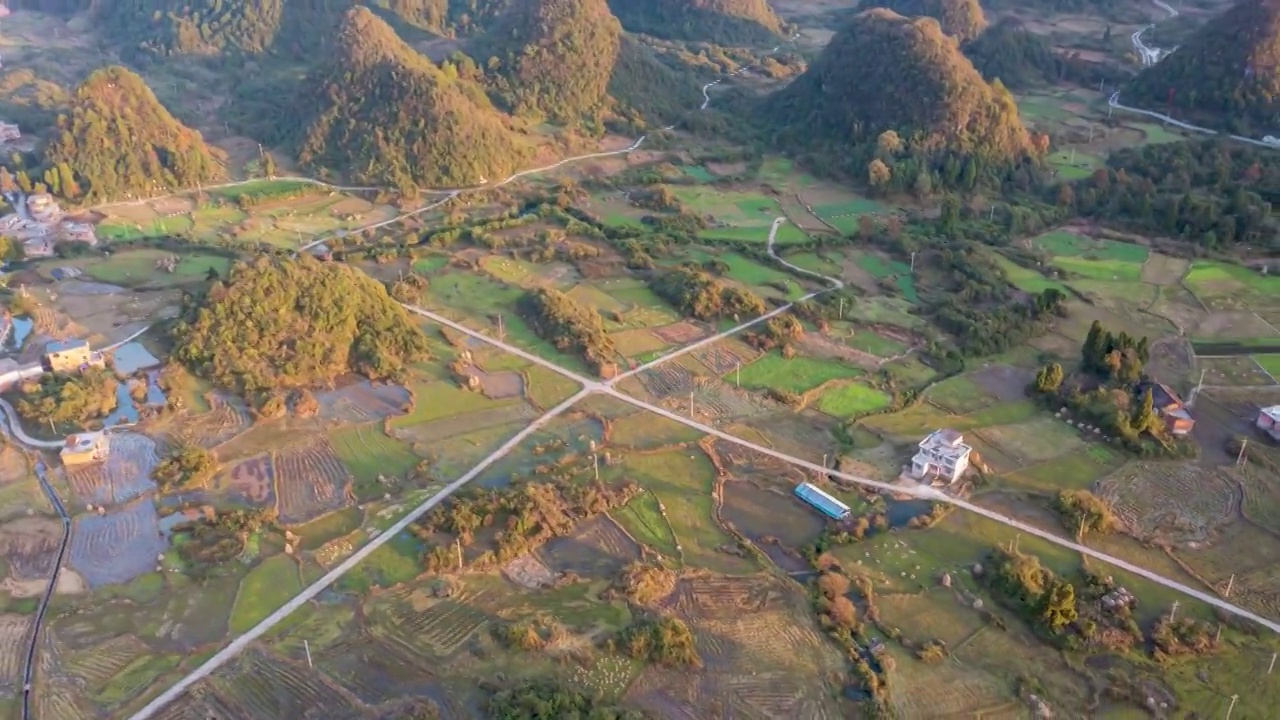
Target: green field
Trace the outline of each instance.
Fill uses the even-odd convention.
[[[1089,279],[1141,283],[1142,265],[1126,261],[1089,259],[1070,256],[1060,256],[1053,259],[1053,264],[1072,275]]]
[[[659,509],[657,496],[650,492],[645,492],[635,497],[625,506],[612,513],[615,520],[625,528],[634,539],[669,557],[678,557],[675,538],[669,525]]]
[[[244,196],[258,196],[263,198],[277,196],[291,196],[306,191],[311,191],[319,193],[325,192],[321,186],[306,182],[295,180],[268,180],[264,179],[207,191],[212,195],[216,195],[234,201]]]
[[[1050,154],[1047,159],[1047,163],[1057,172],[1057,177],[1063,180],[1079,180],[1091,176],[1096,170],[1105,166],[1105,159],[1099,156],[1078,151],[1073,153],[1069,150],[1060,150]]]
[[[817,405],[819,410],[830,415],[841,418],[847,418],[879,410],[889,406],[891,399],[887,394],[879,390],[857,382],[842,383],[835,387],[824,390],[819,397]]]
[[[359,482],[374,482],[380,475],[404,479],[420,460],[403,441],[387,436],[382,430],[380,422],[370,424],[344,427],[331,432],[329,437],[334,449],[351,475]]]
[[[794,253],[785,257],[787,261],[799,267],[828,276],[839,276],[842,271],[841,267],[835,262],[815,252]]]
[[[448,265],[451,259],[448,255],[432,255],[414,260],[411,267],[414,272],[425,274],[430,274]]]
[[[252,569],[242,582],[233,606],[229,623],[230,630],[235,635],[243,634],[269,615],[302,590],[302,585],[297,562],[288,556],[281,554],[268,558]]]
[[[1055,256],[1081,257],[1086,259],[1123,262],[1141,265],[1149,258],[1149,249],[1141,245],[1086,237],[1059,230],[1039,236],[1033,240],[1035,246]]]
[[[1194,261],[1183,282],[1194,294],[1202,299],[1217,298],[1228,298],[1256,308],[1280,307],[1280,277],[1263,275],[1258,272],[1242,266],[1212,261]]]
[[[708,169],[702,166],[681,166],[680,169],[682,173],[700,183],[709,183],[713,182],[717,179],[715,175],[711,173]]]
[[[1262,355],[1256,355],[1252,356],[1255,362],[1268,373],[1275,378],[1280,379],[1280,354],[1266,354]]]
[[[211,268],[225,277],[231,267],[231,260],[225,257],[197,252],[172,252],[153,249],[138,249],[113,253],[104,259],[82,260],[60,263],[82,268],[89,277],[99,281],[118,285],[133,286],[148,284],[170,284],[204,279]],[[177,255],[181,258],[172,274],[156,269],[157,260]]]
[[[774,350],[742,368],[741,381],[743,386],[751,388],[765,388],[798,393],[803,393],[833,380],[855,378],[864,374],[861,369],[834,361],[800,356],[786,359]]]
[[[1062,282],[1048,278],[1041,274],[1017,264],[1000,254],[993,254],[992,257],[995,261],[1004,271],[1010,283],[1015,287],[1025,292],[1037,294],[1051,288],[1065,293],[1067,288]]]
[[[905,263],[894,260],[886,260],[878,255],[870,254],[863,254],[858,257],[858,265],[865,271],[877,279],[881,280],[893,277],[904,297],[908,302],[915,303],[919,301],[910,266]]]
[[[882,358],[893,357],[906,351],[907,345],[897,340],[886,337],[868,329],[856,329],[852,337],[843,339],[845,345]]]
[[[927,400],[952,412],[961,413],[972,412],[993,404],[995,400],[990,394],[974,381],[968,377],[962,375],[947,379],[930,387],[925,396]]]
[[[360,528],[363,521],[363,511],[358,507],[349,507],[342,510],[330,513],[297,527],[292,528],[293,532],[301,538],[300,546],[307,550],[313,550],[337,538],[345,536]]]
[[[473,411],[509,405],[515,403],[514,399],[492,400],[481,393],[464,389],[446,380],[426,383],[416,383],[411,386],[414,397],[414,406],[412,412],[390,419],[392,427],[406,427]]]

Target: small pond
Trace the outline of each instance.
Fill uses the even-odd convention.
[[[150,353],[140,342],[129,342],[114,350],[112,354],[113,362],[116,372],[122,376],[132,375],[140,370],[154,367],[160,364],[160,360]]]
[[[108,428],[124,424],[132,424],[139,421],[139,412],[131,396],[128,382],[118,382],[116,387],[117,407],[104,421],[104,427]]]

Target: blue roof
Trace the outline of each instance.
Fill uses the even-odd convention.
[[[814,485],[810,483],[803,483],[795,488],[795,495],[831,518],[838,519],[846,517],[850,512],[850,508],[842,502]]]

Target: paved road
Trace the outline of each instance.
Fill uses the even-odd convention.
[[[42,625],[48,610],[48,606],[56,590],[61,567],[65,557],[71,533],[71,520],[60,499],[47,478],[47,469],[42,460],[38,462],[36,468],[37,476],[42,489],[59,515],[62,526],[62,535],[50,579],[40,602],[30,635],[30,640],[24,662],[22,716],[23,720],[29,720],[32,716],[33,683],[36,664],[36,658]]]
[[[373,539],[285,604],[203,663],[196,669],[162,693],[132,716],[132,720],[141,720],[151,717],[163,707],[177,698],[191,686],[221,666],[292,613],[334,583],[377,549],[389,542],[414,522],[457,490],[465,485],[547,423],[567,410],[589,394],[591,390],[585,388],[532,422],[465,474],[416,507],[396,523]]]
[[[26,434],[21,425],[19,417],[15,409],[4,399],[0,397],[0,414],[7,419],[11,434],[18,442],[29,447],[40,449],[60,449],[65,442],[57,440],[39,440]]]

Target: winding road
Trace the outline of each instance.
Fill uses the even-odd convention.
[[[1108,104],[1110,108],[1141,115],[1155,119],[1185,130],[1210,135],[1221,135],[1237,141],[1272,150],[1280,149],[1280,142],[1273,142],[1232,134],[1224,134],[1215,130],[1180,121],[1162,113],[1124,105],[1119,102],[1120,91],[1116,90],[1108,97]],[[1150,67],[1179,48],[1167,50],[1147,46],[1141,36],[1147,31],[1155,27],[1154,22],[1131,34],[1131,41],[1144,66]],[[1180,12],[1161,0],[1152,0],[1155,4],[1168,13],[1170,18],[1177,17]]]

